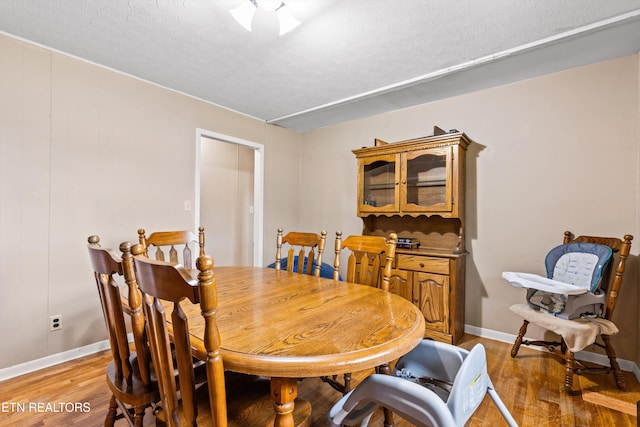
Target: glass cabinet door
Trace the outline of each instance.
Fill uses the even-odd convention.
[[[408,211],[450,211],[452,203],[451,190],[451,147],[438,148],[405,153],[405,166],[403,170],[405,174],[402,178],[404,193],[402,209]]]
[[[390,212],[397,211],[399,207],[398,198],[399,166],[398,168],[398,155],[390,155],[386,156],[378,156],[359,160],[361,171],[358,178],[362,180],[359,186],[359,207],[361,212]]]

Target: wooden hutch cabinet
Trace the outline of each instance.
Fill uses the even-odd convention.
[[[436,127],[432,136],[390,143],[376,139],[374,146],[353,150],[358,162],[357,213],[363,220],[363,234],[388,236],[392,232],[397,233],[399,239],[390,290],[413,302],[424,314],[426,322],[425,338],[456,344],[464,334],[465,288],[465,240],[464,236],[465,194],[465,166],[466,150],[471,141],[464,133],[453,130],[446,132]]]

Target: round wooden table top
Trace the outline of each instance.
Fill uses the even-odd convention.
[[[237,372],[274,377],[294,378],[333,375],[364,370],[390,362],[410,351],[423,339],[425,325],[423,315],[412,303],[401,297],[375,288],[268,268],[252,267],[214,267],[214,273],[217,287],[218,301],[217,320],[221,337],[221,351],[225,368]],[[193,347],[202,358],[204,349],[202,341],[204,328],[198,305],[193,305],[193,312],[186,308]]]

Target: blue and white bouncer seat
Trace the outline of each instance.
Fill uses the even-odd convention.
[[[607,246],[598,244],[581,242],[564,244],[554,248],[546,255],[545,262],[547,277],[529,273],[511,272],[503,272],[502,277],[515,287],[527,289],[527,302],[530,307],[566,319],[574,319],[582,317],[601,317],[606,298],[606,289],[601,289],[603,273],[609,266],[612,255],[612,249]]]

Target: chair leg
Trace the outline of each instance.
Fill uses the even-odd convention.
[[[565,379],[564,384],[565,392],[569,395],[573,395],[573,379],[575,363],[574,359],[574,355],[572,351],[567,348],[565,352]]]
[[[338,375],[334,375],[330,377],[328,376],[321,377],[322,381],[328,384],[336,390],[340,392],[344,395],[351,391],[351,373],[347,373],[343,375],[344,380],[342,383],[337,380]]]
[[[511,351],[511,357],[516,357],[518,353],[519,349],[521,345],[529,323],[527,320],[524,320],[523,324],[520,329]]]
[[[168,423],[165,422],[158,416],[161,411],[161,407],[152,404],[152,405],[153,410],[152,413],[155,417],[155,426],[158,427],[167,427]]]
[[[395,426],[393,412],[387,408],[383,406],[384,420],[384,427],[391,427]],[[391,369],[389,363],[375,367],[376,373],[380,374],[391,375]]]
[[[351,392],[351,373],[345,373],[344,376],[344,389],[343,394],[347,394],[350,390]]]
[[[601,335],[602,340],[603,340],[606,352],[609,359],[611,369],[618,388],[625,391],[626,387],[625,381],[618,363],[617,360],[616,355],[611,344],[609,335]]]
[[[488,387],[487,392],[492,400],[507,423],[511,427],[518,427],[517,423],[509,411],[506,406],[497,393],[492,384]]]
[[[133,422],[134,420],[134,427],[143,427],[143,419],[145,412],[146,407],[144,406],[136,406],[134,409]]]
[[[115,423],[117,417],[117,413],[118,407],[116,399],[114,395],[112,395],[110,399],[110,401],[107,415],[104,424],[105,427],[113,427]]]

